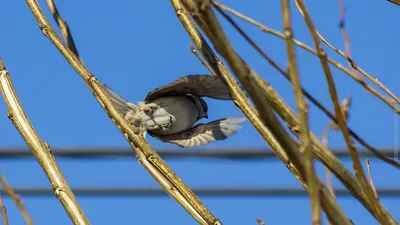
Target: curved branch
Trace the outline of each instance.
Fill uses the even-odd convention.
[[[153,149],[135,127],[131,126],[128,121],[124,118],[116,108],[109,97],[102,84],[87,69],[79,58],[67,47],[56,33],[45,16],[36,0],[26,0],[27,3],[39,24],[40,29],[43,33],[53,44],[81,77],[85,82],[94,95],[96,99],[106,112],[129,143],[135,152],[139,162],[150,174],[168,194],[174,198],[179,204],[201,224],[221,224],[218,219],[214,217],[211,213],[183,181],[176,175]]]
[[[16,93],[16,92],[9,74],[0,58],[0,90],[7,105],[9,111],[8,116],[28,146],[46,174],[53,188],[54,193],[66,211],[73,223],[77,225],[89,225],[90,223],[77,201],[61,171],[54,157],[51,152],[49,145],[42,140],[33,127],[24,111]]]

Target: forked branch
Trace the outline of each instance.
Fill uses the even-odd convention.
[[[54,157],[51,152],[49,145],[42,140],[33,127],[24,111],[22,106],[19,100],[11,79],[9,74],[0,58],[0,90],[8,108],[8,116],[32,152],[47,176],[53,188],[54,193],[75,225],[90,225],[89,221],[81,208],[56,162]]]
[[[340,50],[336,48],[325,39],[322,35],[318,33],[319,36],[324,43],[335,51],[340,55],[346,59],[352,66],[362,74],[369,79],[392,98],[389,98],[385,96],[371,86],[366,83],[365,81],[341,64],[329,57],[327,57],[328,62],[349,76],[365,88],[366,91],[368,91],[383,101],[397,113],[400,114],[400,108],[395,104],[393,104],[393,101],[400,103],[400,99],[395,95],[376,78],[369,74],[359,66],[348,56]],[[231,8],[218,2],[213,1],[213,4],[218,7],[248,22],[257,27],[262,31],[284,39],[284,34],[279,32],[264,25],[257,21]],[[294,43],[301,48],[315,55],[318,55],[317,51],[311,47],[299,41],[294,39]],[[283,73],[279,69],[277,70],[281,73]],[[276,68],[276,66],[272,65]]]
[[[361,165],[357,150],[353,141],[350,136],[350,134],[346,124],[346,121],[341,109],[338,98],[335,83],[332,74],[327,61],[326,54],[323,49],[319,40],[318,35],[311,19],[309,15],[306,7],[302,0],[295,0],[298,7],[304,18],[309,29],[317,50],[319,58],[325,74],[328,84],[330,96],[335,109],[335,114],[337,118],[339,126],[343,134],[346,143],[349,149],[352,160],[355,173],[359,181],[361,186],[365,192],[368,199],[372,207],[372,211],[380,223],[385,224],[397,224],[397,223],[375,197],[373,191],[366,178],[362,165]]]
[[[87,69],[79,58],[65,45],[60,37],[56,33],[45,16],[36,0],[26,0],[27,3],[39,24],[39,26],[43,33],[54,45],[77,72],[85,82],[96,98],[99,103],[103,108],[135,151],[138,161],[151,175],[167,193],[171,196],[186,210],[201,224],[221,224],[201,202],[191,190],[167,165],[152,148],[135,127],[131,126],[127,120],[123,117],[113,104],[103,86]]]
[[[28,225],[33,225],[33,222],[25,207],[21,198],[16,194],[14,190],[8,183],[2,175],[0,173],[0,182],[8,196],[14,201],[22,215],[27,224]],[[1,58],[0,60],[1,62]]]
[[[228,50],[237,59],[232,60],[240,64],[234,69],[232,61],[227,60],[231,67],[236,73],[235,69],[241,70],[241,68],[236,68],[242,66],[249,72],[239,71],[245,73],[244,75],[249,77],[250,86],[255,85],[253,88],[253,93],[249,93],[252,97],[254,101],[254,93],[256,94],[257,101],[264,99],[264,106],[257,105],[260,112],[254,112],[249,115],[243,105],[248,102],[238,85],[232,78],[222,63],[216,57],[205,41],[200,35],[187,13],[181,4],[179,0],[171,0],[179,18],[196,46],[219,76],[225,80],[231,91],[231,94],[235,103],[242,111],[260,134],[268,143],[280,159],[287,165],[292,165],[288,167],[304,187],[309,188],[305,184],[304,165],[303,160],[298,151],[298,146],[286,132],[268,108],[263,95],[263,91],[260,92],[260,88],[265,88],[264,83],[254,71],[250,69],[246,63],[232,50]],[[232,55],[224,52],[225,44],[229,45],[222,33],[221,29],[214,26],[218,23],[210,9],[207,1],[202,2],[182,1],[191,12],[196,21],[213,43],[223,56],[227,59],[228,55]],[[325,212],[338,224],[349,224],[348,220],[331,196],[328,189],[318,179],[318,183]],[[243,84],[249,92],[249,84]],[[269,133],[263,133],[264,129]],[[282,146],[286,150],[282,152]],[[215,43],[216,39],[221,42]],[[260,118],[262,122],[259,125]],[[250,103],[249,107],[253,108]],[[286,161],[289,157],[290,161]],[[286,162],[293,162],[289,164]]]
[[[257,26],[263,31],[270,33],[279,37],[284,38],[284,34],[277,31],[273,30],[250,18],[220,3],[213,2],[214,5],[256,26]],[[378,150],[369,144],[364,140],[356,133],[352,129],[348,128],[351,136],[367,149],[374,153],[377,157],[386,162],[400,169],[400,163],[392,159],[387,157]],[[269,64],[288,80],[291,81],[290,77],[284,69],[283,69],[258,47],[256,47],[254,42],[249,41],[252,46],[266,59]],[[302,88],[305,97],[306,97],[332,120],[337,124],[337,120],[333,113],[332,113],[318,101],[308,92]],[[394,110],[400,112],[400,110],[395,105],[391,103],[392,101],[383,96],[383,95],[364,82],[365,86],[363,85],[366,89],[370,91],[392,107],[395,107]],[[333,65],[355,79],[359,79],[357,75],[356,77],[351,71],[327,56],[328,61]],[[300,47],[316,55],[317,55],[317,51],[308,46],[301,42],[294,40],[294,43]],[[273,104],[277,102],[276,98],[280,98],[277,94],[273,92],[273,88],[269,90],[274,97]],[[243,31],[236,25],[235,28],[243,35],[245,35]],[[244,36],[245,40],[249,40],[249,36]],[[282,113],[278,110],[278,113],[283,117]],[[232,24],[233,20],[230,20]],[[284,117],[283,119],[287,121]],[[275,107],[274,110],[277,110]],[[299,125],[295,125],[294,127]]]

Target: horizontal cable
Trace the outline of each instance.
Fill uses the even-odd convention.
[[[276,158],[275,154],[270,149],[256,148],[245,148],[239,149],[240,148],[232,150],[224,149],[212,149],[174,150],[156,150],[162,158],[212,158],[235,159],[255,159]],[[73,158],[88,158],[129,157],[134,157],[134,153],[130,149],[118,148],[53,148],[52,152],[56,157]],[[21,158],[31,158],[33,157],[30,151],[24,148],[0,148],[0,159]],[[337,149],[332,151],[338,157],[349,157],[349,153],[347,149]],[[386,156],[393,158],[395,154],[394,149],[384,148],[379,150]],[[368,151],[359,151],[359,156],[374,158],[374,154]]]
[[[291,197],[296,196],[306,197],[307,193],[304,189],[296,188],[192,188],[196,195],[219,197],[257,197],[280,196],[287,196]],[[75,195],[86,196],[96,196],[98,197],[105,196],[167,196],[164,190],[157,188],[72,188]],[[46,188],[14,188],[15,192],[20,195],[27,196],[38,196],[40,197],[53,195],[53,190]],[[400,188],[383,188],[377,190],[379,197],[400,197]],[[345,189],[336,189],[334,193],[338,196],[347,197],[351,197],[351,194]],[[0,189],[0,193],[5,190]]]

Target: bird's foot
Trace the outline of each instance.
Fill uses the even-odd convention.
[[[143,102],[139,102],[138,107],[139,105],[139,111],[141,111],[145,113],[146,114],[151,114],[160,107],[157,104],[153,103],[151,103],[147,104]]]
[[[171,128],[172,124],[172,121],[173,117],[171,116],[169,116],[169,120],[168,123],[162,125],[161,127],[163,130],[167,130]]]

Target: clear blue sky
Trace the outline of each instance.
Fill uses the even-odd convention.
[[[68,21],[82,58],[91,72],[123,96],[134,102],[141,101],[150,90],[188,74],[209,73],[189,50],[191,42],[176,16],[169,2],[120,1],[85,2],[75,0],[71,1],[56,1],[63,17]],[[25,110],[41,137],[53,147],[128,147],[127,143],[96,101],[82,80],[61,55],[41,33],[36,21],[24,1],[3,1],[2,6],[0,53],[11,75]],[[378,78],[399,97],[400,93],[398,86],[400,82],[398,56],[400,50],[398,25],[400,8],[383,0],[366,2],[344,1],[347,8],[347,30],[350,36],[353,58],[367,71]],[[269,160],[253,162],[217,160],[169,160],[168,164],[192,187],[300,187],[298,183],[280,162]],[[138,197],[124,198],[78,197],[79,201],[92,224],[100,225],[113,224],[197,224],[194,220],[169,197]],[[310,208],[307,198],[299,197],[232,198],[200,197],[210,209],[225,224],[256,224],[255,218],[263,218],[267,224],[310,224]],[[396,115],[388,106],[366,92],[362,87],[338,70],[332,67],[341,99],[350,94],[354,98],[349,126],[375,146],[393,148]],[[137,162],[131,158],[112,161],[58,160],[61,168],[72,187],[158,187]],[[272,84],[291,106],[295,107],[291,86],[258,55],[227,23],[223,22],[224,28],[235,48],[258,73]],[[9,161],[1,160],[0,170],[13,187],[51,187],[35,160]],[[343,49],[343,41],[338,27],[339,15],[337,0],[306,2],[316,27],[336,46]],[[325,79],[317,58],[299,48],[299,71],[306,89],[332,109]],[[280,1],[242,1],[236,0],[223,2],[272,28],[282,31]],[[43,225],[71,223],[55,197],[40,198],[26,197],[24,201],[35,223]],[[283,41],[260,31],[246,22],[238,22],[260,46],[282,66],[286,66],[286,49]],[[265,147],[266,145],[247,121],[242,129],[234,138],[211,144],[207,148]],[[371,159],[374,180],[377,187],[400,187],[399,171],[375,159]],[[0,100],[0,147],[26,146],[8,119],[5,105]],[[377,224],[355,199],[349,198],[338,198],[339,203],[356,224]],[[210,119],[242,115],[232,103],[213,100],[208,100],[210,111]],[[296,38],[308,44],[313,45],[303,20],[292,3],[293,19]],[[311,128],[319,137],[329,120],[312,105],[310,110]],[[382,198],[382,202],[395,217],[400,221],[400,197],[394,198]],[[5,199],[11,225],[23,224],[22,218],[11,201]],[[330,147],[345,147],[342,136],[338,133],[331,133]],[[150,144],[157,148],[175,148],[175,146],[161,143],[149,137]],[[328,55],[345,64],[344,60],[328,49]],[[44,0],[40,2],[46,14],[54,24]],[[343,160],[347,167],[351,168],[350,160]],[[318,164],[318,171],[322,174],[324,169]],[[335,180],[335,187],[341,187],[340,183]]]

